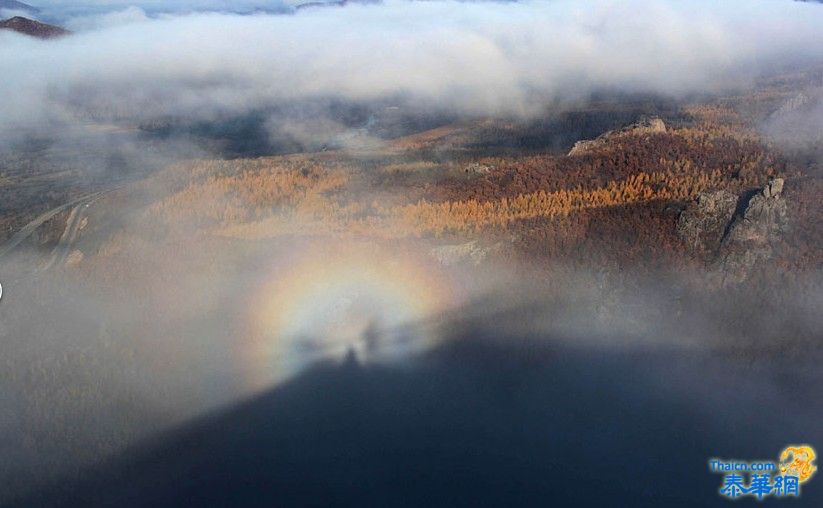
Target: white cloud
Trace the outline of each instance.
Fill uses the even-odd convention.
[[[74,31],[83,31],[106,28],[135,23],[149,21],[150,18],[144,10],[135,6],[130,6],[120,10],[116,10],[99,14],[95,14],[83,15],[71,18],[64,23],[65,28]]]
[[[41,9],[43,16],[54,22],[69,24],[73,18],[98,16],[133,8],[137,8],[153,16],[164,14],[175,14],[203,12],[247,13],[260,11],[281,12],[290,8],[288,1],[274,0],[116,0],[43,0],[37,2],[37,6]]]
[[[344,8],[306,10],[294,15],[255,15],[207,14],[172,16],[91,31],[55,41],[41,42],[5,35],[0,48],[0,134],[80,119],[147,121],[169,115],[193,119],[318,98],[365,101],[399,97],[422,106],[469,114],[529,114],[543,101],[576,99],[598,90],[676,94],[712,91],[745,82],[753,76],[789,62],[823,58],[823,7],[795,2],[745,0],[717,1],[564,1],[520,3],[410,2],[391,1],[380,5],[351,5]],[[140,17],[136,9],[129,16]]]

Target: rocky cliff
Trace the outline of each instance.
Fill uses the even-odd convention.
[[[724,285],[742,282],[764,261],[772,257],[774,245],[789,228],[789,220],[786,201],[782,195],[784,179],[775,177],[763,188],[740,196],[721,190],[702,191],[695,201],[687,206],[678,219],[677,232],[693,251],[706,255],[717,271]]]
[[[568,156],[574,156],[581,155],[606,144],[610,141],[618,137],[626,135],[637,135],[666,133],[666,124],[659,118],[644,118],[637,122],[617,130],[609,131],[592,140],[582,140],[575,143]]]

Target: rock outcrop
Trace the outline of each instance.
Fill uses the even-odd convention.
[[[468,174],[482,175],[490,173],[494,167],[484,164],[475,162],[466,166],[464,170],[465,173]]]
[[[768,183],[762,190],[761,192],[765,198],[775,198],[779,197],[782,193],[784,186],[784,180],[781,178],[772,178]]]
[[[430,252],[431,256],[444,266],[451,266],[465,264],[479,265],[487,258],[489,254],[500,249],[500,245],[496,245],[488,247],[483,247],[476,241],[471,241],[463,244],[447,245],[432,248]]]
[[[724,190],[708,190],[700,193],[694,203],[689,206],[683,211],[678,219],[677,228],[678,235],[689,245],[692,250],[709,253],[716,253],[734,216],[738,201],[738,195]]]
[[[747,278],[758,263],[770,258],[773,253],[774,245],[788,228],[787,204],[782,195],[783,179],[778,178],[772,180],[761,190],[750,197],[741,214],[735,218],[722,242],[719,257],[719,261],[727,282],[741,282]]]
[[[666,132],[666,126],[662,119],[658,118],[644,118],[636,123],[617,130],[609,131],[592,140],[582,140],[575,143],[568,155],[569,156],[575,156],[584,154],[592,150],[605,145],[611,140],[620,136],[629,135],[657,134]]]
[[[706,254],[720,276],[722,284],[738,283],[747,279],[760,263],[772,257],[775,245],[789,226],[786,201],[782,195],[784,181],[780,178],[774,178],[761,189],[740,197],[726,191],[719,190],[705,191],[680,214],[677,226],[678,235],[695,251]]]

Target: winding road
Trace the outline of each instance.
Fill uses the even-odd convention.
[[[72,246],[76,239],[84,217],[84,211],[93,201],[83,202],[76,205],[71,209],[65,228],[57,244],[52,251],[49,262],[41,269],[44,271],[49,269],[57,263],[58,266],[63,264],[67,258]]]
[[[114,189],[100,191],[80,197],[43,213],[27,224],[11,237],[0,249],[0,260],[7,255],[35,232],[38,228],[61,212],[71,209],[66,226],[57,244],[53,250],[49,262],[43,269],[46,270],[52,267],[55,263],[59,264],[64,262],[70,251],[71,246],[77,238],[85,211],[93,202],[104,194],[110,192]]]

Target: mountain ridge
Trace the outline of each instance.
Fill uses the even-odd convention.
[[[20,16],[16,16],[5,20],[0,21],[0,30],[9,30],[26,35],[42,39],[48,39],[60,37],[70,34],[71,32],[61,27],[43,23],[27,18]]]
[[[29,14],[34,14],[40,12],[39,8],[20,2],[16,0],[0,0],[0,9],[6,9],[10,10],[23,11]]]

